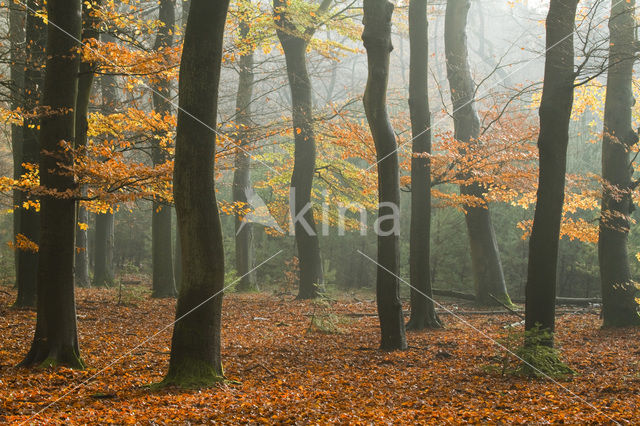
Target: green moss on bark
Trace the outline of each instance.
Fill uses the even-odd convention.
[[[227,381],[221,367],[219,372],[212,365],[201,360],[191,359],[183,360],[179,365],[172,365],[167,375],[162,382],[157,385],[158,388],[171,387],[177,387],[183,389],[194,389],[210,387]]]

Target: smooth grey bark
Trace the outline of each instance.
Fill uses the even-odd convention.
[[[21,158],[19,162],[19,174],[23,175],[29,171],[23,164],[38,164],[40,157],[39,127],[41,122],[37,108],[41,105],[41,91],[44,75],[42,69],[46,59],[44,47],[47,39],[47,29],[42,19],[29,12],[26,17],[26,41],[24,85],[24,109],[33,114],[25,118],[23,128]],[[17,299],[14,306],[19,307],[36,307],[37,294],[37,274],[39,253],[27,250],[19,250],[17,261],[17,279],[16,284],[18,291]],[[33,198],[28,194],[22,193],[18,205],[20,205],[18,223],[19,229],[18,233],[35,243],[39,243],[40,235],[40,215],[33,206],[29,208],[22,207],[23,203]],[[28,0],[27,5],[30,10],[42,10],[42,0]]]
[[[440,328],[442,325],[434,307],[430,272],[431,197],[431,161],[426,155],[431,153],[431,116],[429,108],[428,87],[428,39],[427,0],[411,0],[409,4],[409,27],[410,49],[409,84],[409,102],[413,141],[412,145],[411,176],[411,209],[410,242],[411,317],[406,329],[417,330],[428,328]]]
[[[172,247],[172,213],[171,208],[167,203],[154,199],[152,213],[152,297],[157,298],[173,297],[177,296],[173,270]],[[176,20],[175,15],[175,0],[160,0],[159,15],[159,20],[163,25],[159,26],[154,47],[154,50],[159,52],[173,46],[174,40],[173,34],[175,29]],[[154,87],[153,96],[154,111],[161,115],[171,114],[171,104],[168,99],[171,95],[171,81],[161,81]],[[166,150],[158,144],[153,148],[152,157],[154,167],[163,164],[169,159]]]
[[[87,144],[88,120],[87,122],[88,112],[96,68],[96,64],[88,62],[81,61],[79,73],[77,102],[75,123],[76,145],[79,151],[83,151]],[[77,209],[77,218],[75,264],[75,275],[76,285],[80,287],[90,287],[89,266],[88,237],[87,228],[79,224],[88,224],[89,218],[87,209],[78,202]],[[90,9],[83,2],[82,17],[83,23],[82,42],[86,43],[93,39],[99,39],[99,20],[94,12],[94,7],[100,7],[101,0],[94,1]],[[86,189],[81,187],[81,194],[86,196]]]
[[[635,103],[632,86],[633,70],[637,50],[636,39],[635,0],[621,2],[613,1],[609,21],[610,43],[602,148],[602,174],[604,182],[598,248],[602,297],[602,311],[603,325],[617,327],[640,325],[640,317],[635,299],[637,290],[630,271],[627,245],[630,226],[629,219],[633,209],[632,194],[632,180],[633,170],[630,160],[630,150],[638,141],[638,136],[632,127],[632,108]]]
[[[237,127],[237,136],[236,141],[239,147],[236,152],[233,185],[232,189],[234,203],[240,203],[247,206],[247,191],[251,188],[250,175],[250,167],[251,159],[247,149],[250,142],[251,114],[251,105],[254,81],[254,57],[253,50],[241,55],[238,61],[239,73],[239,80],[236,99],[236,109],[235,120]],[[244,215],[236,212],[235,219],[235,264],[237,273],[240,280],[236,289],[243,291],[257,289],[255,273],[248,272],[253,268],[254,255],[252,242],[253,238],[252,224],[248,222],[242,223]],[[249,36],[250,24],[246,19],[242,19],[239,28],[240,39],[244,39]]]
[[[447,60],[447,74],[449,82],[453,107],[454,128],[455,138],[467,144],[475,143],[480,134],[480,123],[474,100],[475,84],[472,79],[468,57],[466,30],[470,0],[448,0],[445,17],[445,53]],[[485,195],[486,189],[481,184],[474,183],[460,186],[461,194],[474,197],[483,201],[485,206],[466,206],[465,217],[469,239],[475,289],[477,302],[491,306],[496,303],[492,295],[506,304],[511,304],[507,291],[496,237]],[[472,171],[464,171],[469,176]]]
[[[19,108],[23,108],[24,96],[25,72],[25,32],[26,18],[25,9],[22,5],[12,1],[9,5],[9,31],[10,53],[10,73],[11,107],[14,111]],[[20,179],[21,175],[22,147],[23,133],[22,125],[11,125],[11,142],[13,165],[13,178],[16,180]],[[23,195],[20,190],[13,189],[13,241],[16,242],[16,236],[20,230],[19,222],[21,205]],[[18,262],[19,251],[15,249],[14,256],[16,282],[17,286]]]
[[[389,119],[386,104],[386,93],[388,84],[390,53],[393,49],[391,38],[391,19],[394,8],[393,4],[386,0],[364,0],[364,30],[362,36],[368,59],[368,77],[363,102],[370,130],[376,147],[378,174],[379,207],[378,211],[379,225],[378,239],[376,295],[381,331],[381,350],[404,350],[407,346],[402,308],[399,296],[399,234],[395,229],[400,203],[399,166],[395,134]],[[385,217],[394,219],[380,220]]]
[[[529,244],[528,276],[525,290],[526,297],[525,330],[531,330],[538,326],[543,330],[553,333],[555,326],[555,309],[559,236],[564,198],[567,150],[569,135],[569,124],[572,107],[575,75],[574,68],[574,49],[573,34],[576,10],[578,0],[551,0],[546,22],[546,56],[542,97],[539,111],[540,121],[540,132],[538,140],[539,158],[539,180],[533,226]],[[553,346],[553,336],[546,344]]]
[[[74,258],[75,246],[76,202],[73,197],[64,197],[54,194],[41,196],[41,235],[37,276],[37,321],[34,339],[30,350],[21,365],[28,366],[35,365],[50,366],[63,365],[75,368],[84,368],[80,355],[77,333],[76,311],[74,291]],[[73,166],[73,155],[65,151],[62,141],[73,145],[75,137],[75,111],[78,86],[79,59],[78,49],[82,26],[81,0],[48,0],[47,7],[49,23],[46,50],[47,59],[43,92],[43,106],[57,113],[44,115],[41,121],[40,141],[42,150],[48,152],[40,157],[40,181],[42,186],[57,193],[76,192],[78,188],[70,171]]]
[[[276,20],[276,32],[284,52],[291,95],[293,134],[295,147],[294,154],[294,165],[291,180],[291,195],[296,198],[291,203],[291,216],[296,217],[307,209],[303,216],[303,221],[295,221],[295,238],[299,261],[299,299],[311,299],[318,296],[318,285],[322,284],[322,265],[319,242],[313,210],[311,206],[311,193],[316,165],[316,144],[313,123],[313,105],[311,84],[306,61],[306,51],[309,41],[317,29],[312,26],[301,29],[293,22],[284,0],[273,0],[274,16]],[[321,13],[329,7],[331,0],[323,0],[316,13]]]
[[[223,37],[229,1],[192,0],[186,31],[179,78],[179,105],[174,174],[174,195],[182,254],[182,280],[179,292],[168,372],[163,384],[183,386],[206,386],[224,379],[221,357],[221,340],[222,304],[225,272],[222,231],[214,187],[214,176],[216,141],[216,120],[223,48]]]

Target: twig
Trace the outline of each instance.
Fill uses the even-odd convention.
[[[253,370],[259,367],[263,368],[271,377],[275,377],[276,376],[272,371],[262,364],[258,362],[255,365],[244,370],[246,372]]]

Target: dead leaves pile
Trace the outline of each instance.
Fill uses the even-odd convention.
[[[224,308],[223,357],[227,378],[241,382],[198,391],[152,390],[147,385],[160,381],[167,368],[171,327],[164,329],[174,318],[174,301],[140,298],[134,305],[120,306],[114,291],[78,290],[78,311],[81,346],[87,371],[14,369],[29,347],[35,320],[34,312],[8,309],[12,296],[0,292],[0,422],[5,423],[151,423],[205,422],[313,423],[431,423],[560,422],[575,423],[632,422],[640,417],[640,329],[600,330],[598,315],[587,313],[558,316],[558,343],[567,361],[580,374],[562,382],[502,377],[482,367],[491,363],[499,351],[493,343],[450,315],[442,316],[448,327],[443,331],[408,333],[410,347],[406,352],[386,353],[378,351],[378,328],[374,302],[347,301],[331,303],[327,309],[341,321],[339,335],[309,330],[313,304],[261,294],[226,296]],[[506,315],[465,315],[464,319],[493,338],[499,338],[513,318]],[[159,332],[153,340],[141,343]]]

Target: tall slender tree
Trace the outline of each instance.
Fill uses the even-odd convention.
[[[40,11],[44,5],[41,0],[28,0],[27,5],[28,12],[26,18],[26,38],[24,96],[23,100],[25,110],[32,113],[24,119],[23,128],[21,158],[17,163],[20,175],[27,173],[28,169],[24,167],[27,163],[33,165],[38,164],[40,155],[39,130],[40,124],[39,111],[44,64],[46,58],[44,48],[47,36],[47,31],[43,19],[32,11]],[[18,250],[17,269],[16,273],[18,294],[15,307],[36,307],[38,253],[31,250]],[[18,224],[19,228],[18,234],[35,243],[39,243],[40,225],[40,215],[32,204],[29,208],[22,207],[35,199],[23,193],[18,203],[21,207],[18,212],[19,216]]]
[[[192,0],[187,25],[180,69],[179,90],[179,105],[174,174],[174,195],[182,255],[182,277],[176,311],[176,322],[173,333],[169,369],[163,384],[183,386],[205,386],[223,379],[221,355],[221,320],[224,278],[224,258],[222,232],[214,186],[214,166],[216,146],[216,119],[223,47],[223,37],[229,1]]]
[[[78,50],[82,24],[80,0],[47,0],[48,23],[47,56],[42,104],[49,112],[42,116],[40,138],[43,154],[39,162],[41,185],[48,190],[48,194],[41,197],[41,236],[37,277],[37,323],[32,347],[21,365],[64,365],[77,368],[83,367],[78,344],[74,284],[74,267],[76,208],[75,198],[68,195],[76,193],[77,186],[70,171],[73,167],[73,150],[68,151],[64,144],[74,144],[75,134],[75,114],[78,86],[78,77],[80,60]]]
[[[447,0],[445,19],[445,54],[447,62],[447,71],[453,107],[454,129],[456,139],[468,144],[476,143],[480,133],[480,123],[475,104],[475,84],[472,78],[469,64],[466,31],[470,0]],[[465,217],[469,239],[476,296],[478,302],[484,304],[495,304],[493,296],[505,303],[511,303],[507,291],[496,237],[485,195],[486,188],[476,183],[472,183],[460,186],[461,194],[480,200],[485,205],[475,206],[466,206]]]
[[[153,298],[176,297],[176,290],[173,271],[172,250],[172,211],[170,206],[160,200],[154,201],[152,211],[152,276]],[[176,21],[175,14],[175,0],[160,0],[159,15],[160,24],[153,49],[160,53],[173,46]],[[158,114],[165,115],[171,113],[171,104],[168,99],[171,95],[171,82],[163,79],[154,87],[153,96],[154,111]],[[153,148],[152,156],[154,165],[163,164],[169,159],[165,148],[158,145]]]
[[[273,0],[277,35],[284,51],[288,78],[291,92],[292,119],[295,148],[294,153],[294,164],[291,182],[291,214],[294,219],[295,236],[299,262],[299,289],[298,298],[303,299],[315,298],[318,294],[318,285],[322,280],[322,266],[319,243],[311,200],[311,193],[316,164],[316,144],[313,119],[312,89],[306,61],[307,47],[317,28],[315,23],[302,27],[295,23],[287,2],[283,0]],[[322,0],[315,14],[320,15],[328,9],[333,0]]]
[[[97,64],[83,60],[80,65],[75,125],[76,139],[76,147],[81,151],[87,144],[88,121],[87,118]],[[75,277],[77,286],[86,287],[90,286],[89,269],[88,234],[86,225],[90,222],[87,209],[79,203],[78,207],[78,223],[76,232]],[[101,0],[83,3],[83,25],[82,40],[83,44],[99,39],[99,20],[96,13],[96,8],[100,6]],[[86,190],[81,187],[81,193],[85,196]]]
[[[250,188],[250,156],[246,149],[250,143],[251,111],[251,105],[254,82],[254,47],[252,43],[241,52],[243,52],[238,61],[239,75],[239,80],[236,99],[236,109],[235,120],[237,127],[237,143],[240,148],[236,151],[233,187],[233,199],[235,203],[247,204],[247,192]],[[256,280],[255,273],[249,273],[253,266],[252,227],[251,223],[243,222],[243,216],[240,212],[235,214],[235,261],[237,274],[240,278],[237,288],[246,291],[256,287]],[[242,41],[249,39],[251,13],[246,8],[240,18],[239,37]]]
[[[538,327],[551,333],[555,330],[555,307],[559,237],[564,197],[567,151],[569,136],[569,125],[572,108],[575,76],[574,65],[574,38],[573,33],[578,0],[551,0],[546,22],[546,55],[542,98],[539,111],[540,121],[540,131],[538,140],[539,158],[539,180],[533,226],[529,244],[528,273],[526,287],[526,300],[525,329],[530,330]],[[553,337],[545,344],[553,346]]]
[[[95,215],[95,226],[93,252],[94,266],[94,270],[93,285],[97,287],[107,287],[112,285],[114,280],[114,212],[102,212]],[[118,100],[117,91],[116,76],[109,74],[103,74],[100,78],[100,82],[102,97],[102,101],[101,108],[104,115],[113,114],[116,110]],[[102,35],[104,41],[114,42],[115,38],[108,34]]]
[[[602,148],[602,174],[604,183],[598,247],[602,296],[603,296],[602,317],[605,326],[621,326],[640,325],[640,317],[635,299],[637,291],[636,284],[632,279],[629,264],[627,243],[630,225],[629,218],[632,212],[632,178],[633,170],[630,164],[630,150],[638,141],[638,137],[632,127],[632,108],[635,103],[632,86],[633,68],[637,51],[636,38],[635,0],[627,1],[612,1],[609,23],[610,43]]]
[[[24,50],[26,17],[24,5],[13,0],[9,1],[9,26],[10,58],[11,62],[10,71],[11,107],[13,111],[24,107],[25,59]],[[11,126],[11,145],[13,157],[13,176],[17,181],[21,176],[21,171],[23,131],[21,125],[15,124]],[[14,244],[16,241],[16,237],[20,230],[19,222],[22,197],[23,195],[20,190],[14,188],[13,195],[13,234]],[[16,283],[18,282],[17,276],[18,270],[18,258],[20,255],[20,250],[16,250],[14,257],[15,261]]]
[[[412,145],[411,176],[410,272],[411,282],[411,317],[406,328],[417,330],[441,327],[441,323],[435,311],[433,300],[430,272],[431,193],[431,164],[428,156],[431,152],[431,116],[429,108],[428,87],[428,39],[427,0],[409,0],[409,36],[410,40],[409,101],[413,141]]]
[[[378,238],[376,297],[381,330],[381,350],[401,350],[407,347],[402,306],[399,296],[399,214],[400,202],[399,169],[396,138],[388,114],[386,104],[386,94],[388,83],[390,54],[393,49],[391,38],[391,20],[394,8],[393,4],[386,0],[364,0],[364,28],[362,36],[368,59],[368,77],[363,102],[371,133],[375,144],[377,157],[379,203],[377,228]]]

